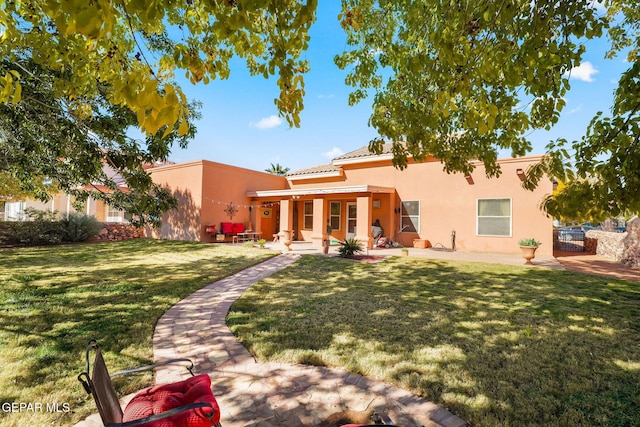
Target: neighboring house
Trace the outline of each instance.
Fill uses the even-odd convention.
[[[405,246],[412,246],[415,239],[427,240],[431,245],[465,251],[519,253],[518,240],[529,236],[543,242],[538,253],[551,255],[553,246],[553,220],[540,210],[540,201],[553,190],[552,180],[543,180],[535,191],[522,189],[523,171],[541,159],[537,156],[499,160],[503,172],[499,178],[486,179],[483,165],[478,162],[472,176],[444,173],[442,164],[433,159],[418,163],[410,160],[406,170],[398,170],[392,164],[391,144],[387,144],[381,155],[370,154],[366,147],[338,157],[329,164],[291,172],[283,177],[207,161],[201,161],[157,167],[149,170],[154,181],[170,187],[180,203],[180,208],[165,215],[161,230],[147,230],[153,237],[189,240],[212,241],[214,237],[205,231],[212,224],[219,230],[221,222],[240,222],[269,240],[278,232],[290,231],[294,240],[311,242],[320,247],[327,225],[331,226],[333,239],[355,238],[370,246],[372,242],[370,232],[372,223],[378,218],[386,237]]]
[[[29,199],[18,201],[6,202],[4,208],[4,220],[9,221],[21,221],[26,219],[25,209],[30,208],[43,211],[57,212],[63,214],[78,212],[73,206],[73,198],[67,194],[61,193],[52,195],[51,201],[43,202],[33,199]],[[94,216],[101,222],[128,222],[124,211],[114,209],[102,201],[89,197],[83,208],[80,212]],[[124,180],[119,173],[109,166],[104,163],[103,168],[106,175],[115,181],[120,188],[124,188]],[[94,184],[86,189],[94,189],[106,192],[112,191],[103,185],[98,184]]]
[[[20,221],[26,219],[25,208],[31,208],[44,211],[57,212],[63,214],[78,212],[72,205],[73,200],[70,196],[60,193],[53,196],[51,200],[47,202],[43,202],[31,199],[13,202],[5,202],[4,217],[6,221]],[[81,212],[95,216],[101,222],[128,222],[125,218],[125,212],[114,209],[101,201],[89,198]]]

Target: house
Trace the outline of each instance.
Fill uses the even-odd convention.
[[[31,199],[19,201],[6,202],[4,209],[4,219],[7,221],[20,221],[26,219],[26,209],[29,208],[37,210],[62,213],[62,214],[75,213],[76,209],[72,206],[73,200],[71,196],[63,193],[53,194],[51,199],[47,202]],[[94,216],[101,222],[128,222],[123,211],[111,208],[109,205],[100,200],[96,200],[90,197],[87,201],[81,213]]]
[[[497,178],[486,178],[483,163],[477,162],[471,176],[444,173],[442,164],[433,157],[421,162],[410,161],[406,169],[400,170],[392,165],[391,144],[387,144],[381,155],[370,154],[366,147],[335,158],[331,163],[291,172],[283,177],[203,160],[154,168],[149,171],[155,182],[169,186],[179,201],[181,208],[167,214],[160,229],[147,231],[150,236],[161,238],[213,241],[212,225],[218,233],[222,222],[241,223],[270,240],[275,233],[289,233],[294,241],[304,241],[320,247],[329,224],[334,240],[353,238],[372,246],[371,224],[378,219],[386,237],[405,246],[413,246],[415,240],[431,246],[465,251],[519,253],[518,242],[521,238],[532,237],[544,243],[538,250],[540,254],[552,254],[553,242],[552,219],[539,209],[541,200],[553,190],[552,180],[544,180],[533,192],[522,188],[523,171],[540,160],[539,155],[498,160],[503,173]]]
[[[53,195],[50,200],[46,202],[33,199],[29,199],[18,201],[6,202],[4,208],[4,220],[9,221],[20,221],[25,220],[26,216],[25,210],[29,208],[42,211],[65,214],[79,212],[94,216],[101,222],[128,223],[127,216],[124,211],[113,208],[103,201],[89,197],[81,211],[77,211],[73,206],[73,197],[61,192]],[[118,185],[120,189],[126,190],[125,182],[121,175],[110,166],[103,164],[103,170],[106,176],[110,177]],[[105,186],[97,183],[86,186],[87,189],[108,192],[112,191]]]
[[[243,230],[254,230],[261,233],[264,238],[270,239],[278,231],[277,214],[271,215],[274,209],[268,210],[267,205],[253,201],[246,194],[259,190],[273,191],[287,188],[287,181],[285,177],[205,160],[160,166],[148,170],[154,182],[169,188],[172,194],[178,200],[179,208],[164,215],[161,228],[155,229],[147,226],[146,232],[149,237],[179,240],[214,241],[221,228],[223,222],[242,224]]]

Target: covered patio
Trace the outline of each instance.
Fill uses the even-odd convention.
[[[282,237],[288,233],[292,241],[300,241],[311,242],[314,247],[321,247],[329,226],[331,239],[342,240],[354,238],[368,247],[372,247],[371,225],[378,218],[387,235],[398,229],[400,208],[400,203],[394,188],[369,185],[358,185],[356,186],[339,186],[319,188],[302,188],[248,192],[247,196],[253,204],[277,204],[279,208],[278,232]],[[256,221],[256,230],[261,231],[263,227],[262,221]]]

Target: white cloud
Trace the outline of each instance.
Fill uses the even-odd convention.
[[[569,72],[568,75],[572,78],[587,82],[594,82],[593,76],[599,72],[597,69],[595,69],[591,63],[587,61],[581,64],[577,67],[572,68]]]
[[[342,155],[344,153],[341,149],[337,147],[333,147],[332,150],[329,151],[324,153],[323,156],[329,159],[332,159]]]
[[[276,115],[272,115],[261,119],[258,123],[252,122],[250,123],[250,127],[254,127],[260,129],[269,129],[274,128],[282,124],[283,120]]]
[[[333,98],[334,96],[334,94],[322,94],[317,96],[319,97],[317,98],[322,99],[326,99]]]
[[[581,104],[576,107],[570,110],[567,114],[572,115],[570,114],[574,114],[582,110],[583,104]]]

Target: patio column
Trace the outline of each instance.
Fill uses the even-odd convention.
[[[357,206],[356,229],[356,234],[355,239],[359,241],[367,248],[371,248],[373,240],[370,232],[372,223],[372,209],[371,196],[361,196],[356,199]]]
[[[286,231],[290,233],[289,235],[290,239],[292,239],[293,223],[293,211],[292,200],[285,199],[280,201],[280,237],[282,241],[284,236],[282,233]]]
[[[324,198],[317,198],[313,200],[313,226],[311,238],[313,246],[322,247],[323,242],[322,241],[323,235],[325,232],[327,224],[327,215],[326,202]]]

